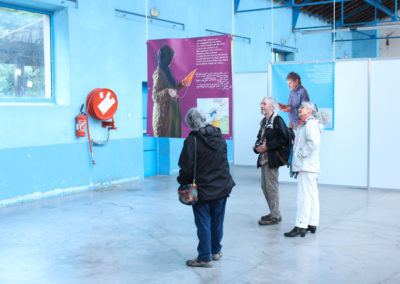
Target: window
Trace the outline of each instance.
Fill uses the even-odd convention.
[[[273,63],[277,62],[286,61],[293,61],[293,53],[291,52],[280,50],[275,48],[273,49],[272,50],[272,61]]]
[[[0,102],[5,101],[34,101],[47,100],[51,99],[51,72],[50,22],[51,18],[49,14],[33,11],[28,11],[10,7],[0,6]]]

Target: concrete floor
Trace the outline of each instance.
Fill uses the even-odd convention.
[[[296,184],[282,184],[280,188],[282,223],[274,226],[259,226],[257,222],[260,216],[267,213],[267,207],[259,185],[260,173],[255,168],[233,167],[233,175],[237,184],[227,204],[223,245],[223,258],[214,264],[214,268],[188,268],[184,261],[196,256],[197,238],[191,208],[178,203],[176,192],[176,176],[160,176],[148,178],[143,181],[110,188],[44,200],[8,207],[0,208],[0,283],[326,283],[400,283],[400,191],[355,189],[351,188],[320,186],[321,223],[315,235],[307,234],[305,238],[286,238],[282,235],[294,226],[296,206]]]

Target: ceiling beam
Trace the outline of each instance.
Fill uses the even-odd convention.
[[[357,33],[365,36],[369,38],[375,38],[376,36],[376,34],[372,35],[365,32],[360,31],[356,30],[354,30],[353,33]]]
[[[296,8],[292,8],[292,28],[295,28],[297,23],[298,18],[300,13],[300,9]]]
[[[300,32],[303,34],[324,33],[344,32],[348,32],[361,31],[368,30],[373,31],[371,30],[390,29],[398,29],[400,28],[400,24],[396,24],[376,25],[371,25],[375,23],[371,22],[370,21],[370,26],[353,27],[347,26],[348,27],[343,27],[333,30],[331,26],[325,26],[305,27],[293,29],[294,32]]]
[[[236,13],[238,10],[240,2],[240,0],[234,0],[234,12]]]
[[[365,9],[370,6],[369,4],[365,4],[365,5],[343,16],[345,17],[343,18],[344,20],[349,18],[350,17],[355,15]]]
[[[279,0],[282,2],[286,3],[285,5],[281,6],[277,6],[261,8],[252,9],[244,10],[240,10],[236,11],[236,13],[240,13],[251,12],[267,10],[283,8],[291,8],[309,6],[318,5],[329,4],[333,4],[334,2],[338,3],[343,2],[349,2],[353,0],[339,0],[335,1],[333,0],[329,0],[314,2],[308,2],[308,1],[298,4],[293,4],[289,1]],[[368,0],[371,1],[373,0]]]
[[[380,10],[392,18],[393,20],[396,19],[396,14],[389,9],[378,1],[372,0],[363,0],[367,3]]]
[[[368,38],[352,39],[336,40],[334,41],[337,42],[354,41],[373,40],[377,40],[388,39],[400,38],[400,36],[389,36],[387,37],[376,37]]]

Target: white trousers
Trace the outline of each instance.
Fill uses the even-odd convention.
[[[315,173],[300,171],[297,177],[298,181],[297,196],[297,207],[296,226],[302,228],[307,228],[308,225],[315,226],[319,226],[319,215],[320,211],[319,204],[318,189],[317,185],[319,173]]]

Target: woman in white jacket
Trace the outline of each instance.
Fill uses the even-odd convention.
[[[320,170],[320,147],[321,133],[323,126],[317,118],[317,111],[314,103],[308,102],[303,102],[298,112],[300,119],[296,134],[293,153],[292,168],[298,178],[297,201],[297,214],[295,227],[289,232],[283,234],[287,237],[294,237],[298,235],[304,237],[307,230],[314,234],[319,223],[319,203],[317,181]]]

